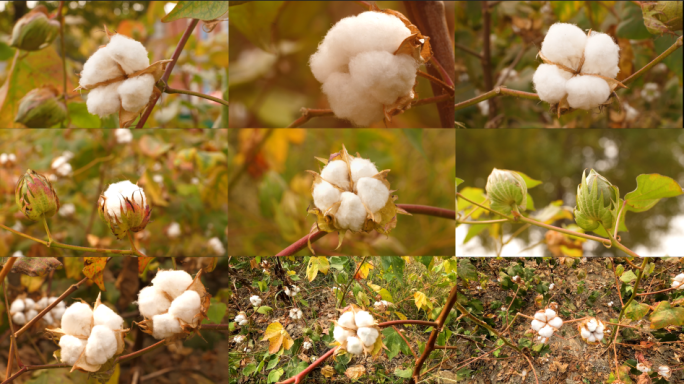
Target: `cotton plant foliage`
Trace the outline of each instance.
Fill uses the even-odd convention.
[[[335,324],[333,335],[335,342],[332,344],[341,346],[335,353],[336,355],[342,351],[355,355],[360,355],[361,353],[375,355],[381,351],[383,346],[380,329],[371,314],[352,304],[344,310],[338,320],[331,321]]]
[[[87,372],[98,372],[103,365],[116,356],[123,353],[125,346],[124,339],[129,330],[124,328],[124,319],[101,302],[101,293],[92,308],[86,302],[77,302],[66,308],[61,319],[61,328],[46,329],[59,344],[60,350],[54,354],[60,361],[72,366],[72,371],[76,369]]]
[[[398,213],[411,215],[406,211],[396,206],[394,201],[399,197],[393,194],[387,176],[389,169],[379,172],[375,165],[368,159],[363,159],[359,153],[354,156],[350,155],[343,144],[341,151],[330,155],[329,159],[315,157],[325,165],[320,173],[313,171],[307,171],[313,175],[313,182],[311,190],[315,206],[307,211],[317,216],[317,222],[311,227],[311,233],[317,230],[328,232],[342,231],[337,249],[341,246],[346,231],[359,232],[369,232],[374,230],[387,235],[396,226]],[[313,252],[309,241],[309,249]]]
[[[403,14],[389,9],[381,10],[373,5],[373,10],[342,19],[330,29],[314,54],[310,57],[310,67],[315,78],[322,83],[322,90],[327,96],[331,108],[337,117],[348,120],[358,126],[365,126],[381,120],[391,121],[392,116],[399,114],[410,107],[412,101],[415,97],[416,74],[419,66],[430,59],[432,54],[428,37],[423,35]]]
[[[162,76],[168,62],[173,60],[161,60],[150,65],[147,51],[143,45],[139,42],[120,34],[108,32],[105,27],[106,33],[110,40],[108,44],[99,48],[86,62],[80,75],[80,86],[75,90],[89,90],[86,102],[89,113],[104,117],[118,112],[121,129],[129,127],[135,119],[149,103],[153,95],[158,95],[162,92],[154,85]]]
[[[152,285],[144,288],[140,291],[137,303],[141,314],[146,319],[138,324],[142,330],[157,339],[166,339],[170,341],[183,338],[191,333],[199,331],[202,320],[206,318],[211,296],[206,290],[200,279],[201,270],[194,279],[187,272],[180,270],[159,270],[152,281]]]
[[[615,78],[619,71],[619,47],[609,35],[591,30],[586,34],[574,24],[556,23],[551,26],[542,43],[541,50],[538,55],[543,60],[544,64],[539,65],[533,77],[534,86],[541,100],[549,103],[559,116],[567,111],[574,109],[580,109],[589,110],[609,104],[608,98],[618,87],[627,88]]]

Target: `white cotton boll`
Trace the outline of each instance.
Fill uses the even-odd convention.
[[[684,273],[683,273],[676,276],[675,277],[672,282],[671,287],[677,289],[677,290],[682,289],[684,289]]]
[[[117,342],[115,333],[109,328],[103,325],[96,325],[93,328],[86,345],[85,351],[86,363],[93,365],[104,364],[112,357],[113,357],[117,350]]]
[[[86,89],[95,84],[109,80],[124,75],[121,69],[117,64],[115,60],[113,60],[107,52],[108,47],[98,49],[86,62],[80,74],[80,78],[79,82],[80,86]]]
[[[356,327],[368,327],[373,325],[374,324],[374,320],[371,314],[366,311],[359,311],[355,316],[355,321]]]
[[[93,318],[93,311],[86,303],[76,302],[67,308],[61,320],[61,327],[65,333],[74,336],[84,336],[86,337],[90,335]]]
[[[551,26],[544,39],[541,50],[542,54],[550,61],[569,67],[575,71],[578,67],[587,42],[587,36],[580,28],[573,24],[561,23],[556,23]]]
[[[10,312],[13,313],[22,312],[25,310],[26,306],[24,301],[20,299],[15,299],[10,306]]]
[[[592,333],[587,339],[588,342],[593,343],[597,341],[595,336]]]
[[[158,289],[168,294],[173,300],[179,296],[189,287],[193,280],[190,274],[182,270],[170,270],[166,271],[160,270],[152,280],[152,284]]]
[[[597,329],[598,325],[597,321],[595,319],[591,319],[586,325],[588,331],[593,332]]]
[[[340,317],[338,321],[339,324],[346,328],[351,329],[356,329],[355,316],[353,312],[352,311],[348,311],[348,312],[343,313]]]
[[[333,335],[334,339],[339,342],[342,343],[347,340],[349,336],[353,336],[355,332],[349,331],[339,326],[334,328]]]
[[[548,322],[549,325],[557,329],[559,329],[563,324],[563,320],[559,317],[555,317]]]
[[[42,319],[48,324],[50,325],[54,323],[54,321],[53,317],[50,312],[46,314],[45,314]]]
[[[353,231],[360,231],[366,218],[367,214],[364,206],[360,199],[356,194],[349,192],[343,192],[341,196],[341,204],[335,216],[340,229],[349,229]]]
[[[136,77],[130,78],[122,82],[118,88],[118,91],[121,98],[123,108],[130,112],[138,112],[148,104],[155,82],[154,78],[150,73]]]
[[[126,73],[128,75],[146,68],[150,65],[145,47],[139,42],[120,34],[113,35],[106,47],[106,53],[121,66]]]
[[[0,165],[3,164],[5,164],[8,160],[8,155],[6,153],[2,153],[1,155],[0,153]]]
[[[26,323],[27,322],[25,314],[22,312],[17,312],[12,315],[12,320],[15,324],[22,325]]]
[[[35,309],[34,308],[36,303],[35,302],[35,301],[29,298],[27,298],[24,300],[25,306],[25,310]]]
[[[345,161],[339,160],[333,160],[328,163],[321,171],[321,176],[324,180],[337,186],[345,190],[349,190],[349,170]]]
[[[42,310],[46,308],[48,305],[48,299],[47,297],[43,297],[34,305],[34,309],[38,310]]]
[[[368,177],[364,177],[360,179],[355,187],[358,191],[358,195],[361,200],[372,212],[376,212],[385,206],[389,197],[389,189],[379,180]]]
[[[347,351],[352,354],[356,355],[360,355],[363,350],[363,347],[361,342],[358,337],[357,337],[352,336],[347,338]]]
[[[582,67],[581,73],[596,74],[606,77],[615,78],[619,71],[619,47],[610,36],[604,33],[593,32],[587,40],[586,46],[584,50],[584,54],[585,60]]]
[[[667,366],[659,366],[658,371],[658,375],[663,377],[664,378],[668,379],[671,375],[671,371],[669,367]]]
[[[326,181],[322,181],[314,187],[313,194],[314,203],[317,208],[324,212],[329,208],[335,203],[340,200],[341,192],[331,184]]]
[[[66,176],[70,175],[72,171],[72,166],[68,163],[64,163],[66,164],[63,164],[56,169],[56,173],[61,176]]]
[[[352,80],[358,88],[366,90],[376,100],[385,105],[389,105],[395,102],[399,97],[407,95],[411,92],[415,82],[418,63],[413,57],[403,54],[398,55],[385,51],[367,51],[352,57],[349,64],[349,71]]]
[[[580,331],[582,338],[587,339],[587,340],[592,336],[592,332],[587,329],[583,327],[580,330]]]
[[[257,307],[261,304],[262,300],[259,296],[255,295],[254,295],[249,298],[252,305],[252,306]]]
[[[132,133],[130,129],[123,128],[119,128],[114,130],[114,132],[117,143],[122,144],[128,143],[132,141],[133,137]]]
[[[64,217],[68,217],[73,215],[74,214],[76,210],[75,205],[71,203],[68,203],[61,206],[60,207],[58,212],[60,216]]]
[[[30,321],[38,315],[38,313],[36,310],[32,309],[31,309],[26,312],[26,320],[29,321]]]
[[[121,82],[116,82],[111,84],[93,89],[88,93],[86,102],[87,108],[89,113],[103,117],[116,113],[119,111],[121,101],[117,90]]]
[[[359,158],[355,158],[351,160],[350,165],[352,180],[356,185],[359,179],[366,177],[371,177],[378,173],[377,167],[368,159]]]
[[[357,126],[367,126],[375,122],[383,120],[384,116],[382,103],[373,98],[364,88],[360,88],[352,81],[351,76],[347,73],[339,73],[335,72],[329,76],[322,86],[322,91],[327,95],[330,107],[338,118],[347,119]]]
[[[637,369],[643,373],[647,373],[651,371],[650,367],[642,363],[638,363],[636,367]]]
[[[536,319],[534,319],[531,324],[531,328],[535,331],[538,331],[546,325],[547,324],[543,322]]]
[[[167,312],[172,302],[156,288],[158,287],[149,286],[142,289],[139,293],[137,301],[140,313],[147,318],[152,318],[153,316]]]
[[[66,308],[57,306],[53,308],[50,313],[51,313],[55,321],[60,321],[65,311],[65,309]]]
[[[309,350],[312,346],[312,343],[311,343],[307,341],[306,341],[302,344],[302,348],[305,350]]]
[[[534,88],[535,88],[541,100],[553,104],[557,103],[567,94],[566,89],[566,83],[573,75],[569,72],[558,68],[557,66],[548,64],[540,64],[533,77]]]
[[[367,348],[375,344],[376,340],[379,335],[379,331],[374,328],[364,327],[358,329],[357,333],[358,337]]]
[[[170,337],[181,332],[180,323],[176,317],[171,314],[168,313],[164,314],[157,315],[152,318],[153,322],[153,336],[157,339],[162,339]],[[240,325],[243,325],[242,322],[239,322]]]
[[[547,318],[547,321],[549,321],[557,316],[557,313],[552,309],[549,308],[545,310],[545,314]]]
[[[72,366],[74,365],[86,347],[87,341],[70,335],[65,335],[60,338],[59,342],[60,350],[60,358],[62,362]]]
[[[600,78],[593,76],[576,76],[566,82],[566,90],[568,94],[567,100],[570,107],[577,109],[582,109],[589,110],[597,107],[601,104],[605,103],[611,93],[610,87],[606,81]]]
[[[143,189],[127,180],[124,180],[110,185],[104,193],[104,207],[108,214],[113,217],[121,218],[121,212],[123,207],[124,214],[127,210],[128,205],[125,201],[126,198],[144,208],[146,205],[146,197]]]
[[[123,329],[123,318],[116,313],[111,309],[104,304],[100,304],[93,312],[94,325],[104,325],[112,330]]]
[[[535,319],[541,322],[546,323],[547,321],[547,317],[544,311],[539,311],[535,313],[534,318]]]
[[[167,235],[171,238],[177,238],[181,233],[181,229],[180,224],[176,222],[172,222],[169,226],[167,230]]]
[[[552,336],[554,332],[554,329],[548,325],[539,330],[539,334],[540,336],[548,338]]]
[[[201,298],[197,292],[188,290],[184,292],[174,300],[169,308],[169,313],[189,324],[195,325],[200,319],[195,319],[195,315],[200,314],[201,302]]]
[[[215,255],[220,256],[224,255],[226,252],[224,247],[221,241],[218,237],[212,237],[208,242],[208,244],[210,248]]]
[[[605,326],[601,321],[598,321],[598,324],[596,329],[596,333],[602,334],[604,332]]]
[[[303,314],[301,310],[297,308],[294,308],[290,310],[289,315],[290,318],[297,320],[297,319],[301,319],[303,316]]]

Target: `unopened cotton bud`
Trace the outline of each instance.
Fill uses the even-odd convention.
[[[168,294],[173,299],[175,299],[188,289],[193,280],[191,275],[182,270],[159,270],[151,282],[156,288]]]
[[[20,18],[14,25],[10,42],[10,46],[26,51],[34,51],[42,49],[49,46],[59,33],[60,24],[57,20],[48,18],[47,8],[43,5],[39,5],[28,13]]]
[[[162,339],[170,337],[181,332],[180,322],[175,316],[169,313],[164,314],[156,315],[152,318],[153,322],[153,336],[157,339]],[[239,322],[240,325],[243,325],[242,322]]]
[[[194,325],[198,323],[199,319],[196,319],[195,316],[200,313],[201,305],[201,299],[198,293],[188,289],[175,299],[172,302],[168,312],[169,313],[187,323]]]
[[[43,216],[46,218],[52,217],[58,211],[60,206],[58,197],[50,181],[44,176],[37,173],[29,169],[20,179],[15,190],[15,200],[17,205],[26,217],[34,221],[40,220]]]
[[[354,312],[350,311],[343,313],[340,317],[338,321],[339,324],[344,327],[350,329],[356,329],[356,325]]]
[[[107,327],[112,330],[122,329],[124,320],[123,318],[116,313],[111,309],[104,304],[100,304],[93,312],[93,320],[95,326],[102,325]]]
[[[385,206],[389,197],[389,189],[380,180],[370,177],[362,177],[355,186],[358,192],[358,195],[362,202],[369,208],[371,212],[376,212]]]
[[[350,166],[352,179],[355,184],[363,177],[371,177],[378,173],[378,171],[376,167],[370,160],[357,157],[350,161]]]
[[[333,160],[324,167],[321,172],[321,176],[324,180],[337,186],[345,190],[349,190],[349,170],[345,161],[339,160]]]
[[[567,101],[571,108],[589,110],[597,107],[606,102],[611,93],[611,89],[606,81],[598,77],[586,75],[581,76],[576,76],[566,82],[566,88],[568,95]]]
[[[53,87],[49,86],[34,89],[30,91],[20,100],[18,110],[16,115],[14,121],[23,124],[29,128],[48,128],[65,119],[66,113],[66,109],[62,100],[58,98],[59,92]]]
[[[131,78],[130,78],[122,82],[118,88],[118,91],[121,98],[123,108],[128,111],[133,112],[137,112],[144,108],[148,103],[152,93],[155,82],[154,76],[150,74],[147,74]]]
[[[86,347],[87,340],[81,339],[67,334],[62,336],[59,341],[59,345],[61,349],[60,354],[60,358],[62,362],[72,366],[76,363],[78,359],[85,349]]]
[[[360,341],[358,337],[357,337],[352,336],[347,338],[347,351],[352,354],[356,355],[360,355],[363,350],[363,346],[361,341]]]
[[[355,323],[357,327],[369,327],[374,325],[374,320],[371,314],[366,311],[359,311],[355,316]]]
[[[93,311],[86,303],[76,302],[67,308],[61,320],[61,327],[66,334],[74,336],[82,336],[86,337],[90,335],[93,321]]]
[[[358,328],[357,333],[358,337],[366,347],[370,347],[370,346],[374,345],[379,335],[379,331],[377,329],[368,327]]]
[[[138,295],[138,306],[141,314],[147,318],[151,318],[159,314],[165,313],[171,305],[171,301],[157,288],[153,286],[148,286],[141,290]]]
[[[341,203],[339,208],[335,217],[337,221],[339,228],[344,229],[349,229],[353,231],[360,231],[366,218],[367,214],[364,206],[360,198],[355,194],[351,192],[343,192],[341,195]]]
[[[85,351],[86,363],[93,365],[103,364],[113,357],[117,350],[117,342],[115,333],[109,327],[102,325],[97,325],[93,327],[86,346]]]
[[[575,70],[577,69],[585,48],[587,41],[587,36],[580,28],[573,24],[561,23],[555,23],[549,29],[542,43],[541,53],[549,60]]]

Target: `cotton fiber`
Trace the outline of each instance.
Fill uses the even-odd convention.
[[[671,287],[678,290],[684,289],[684,273],[683,273],[674,277]]]
[[[363,346],[361,342],[358,337],[354,336],[351,336],[347,338],[347,351],[352,354],[356,355],[360,355],[363,350]]]
[[[349,70],[354,86],[358,89],[363,89],[367,92],[376,100],[382,104],[387,105],[394,103],[398,98],[410,92],[414,84],[419,63],[412,57],[404,54],[396,55],[386,51],[368,51],[359,54],[350,59]]]
[[[189,290],[184,292],[174,300],[169,308],[168,313],[182,320],[187,323],[195,325],[199,319],[195,319],[195,316],[200,313],[201,301],[199,294],[194,291]]]
[[[352,192],[343,192],[341,195],[341,203],[339,208],[335,217],[340,228],[345,229],[350,229],[354,231],[360,231],[367,215],[365,208],[360,198]]]
[[[338,326],[334,328],[333,335],[335,340],[341,343],[345,342],[348,338],[349,336],[353,336],[354,332],[353,331],[349,331],[339,326]]]
[[[95,84],[119,77],[123,75],[123,73],[117,63],[108,53],[109,50],[106,46],[99,49],[86,61],[80,74],[80,86],[86,89]]]
[[[341,192],[336,188],[326,181],[322,181],[322,182],[315,186],[313,192],[313,197],[315,206],[321,210],[325,211],[329,208],[335,203],[340,200]]]
[[[376,339],[379,335],[379,331],[374,328],[365,327],[357,330],[358,337],[366,347],[370,347],[375,344]]]
[[[102,117],[119,112],[121,100],[117,91],[122,82],[116,82],[105,86],[97,87],[89,92],[86,101],[87,108],[89,113]]]
[[[153,322],[153,336],[157,339],[162,339],[170,337],[181,332],[180,323],[176,317],[169,313],[157,315],[152,318]]]
[[[108,55],[119,64],[125,72],[128,75],[146,68],[150,65],[147,55],[147,51],[143,45],[139,42],[120,34],[115,34],[110,40],[106,47]]]
[[[349,190],[349,169],[346,162],[339,160],[330,161],[321,171],[321,176],[324,180],[337,186],[345,190]]]
[[[548,64],[540,64],[533,77],[534,88],[535,88],[541,100],[545,101],[551,104],[556,104],[567,94],[566,89],[566,82],[573,76],[570,72],[559,69],[557,66]]]
[[[76,362],[85,349],[87,341],[70,335],[65,335],[60,338],[59,342],[60,350],[60,357],[62,362],[67,364],[73,366]]]
[[[339,324],[346,328],[352,329],[356,329],[355,317],[354,312],[350,311],[347,311],[341,315],[338,321]]]
[[[77,302],[67,308],[62,318],[61,327],[64,331],[67,334],[75,336],[82,336],[86,337],[90,335],[91,329],[93,322],[93,311],[88,304]]]
[[[374,325],[374,321],[372,315],[366,311],[361,311],[355,314],[355,322],[357,327],[369,327]]]
[[[127,180],[112,184],[111,184],[104,193],[104,208],[111,217],[116,217],[121,221],[122,215],[122,210],[124,213],[130,209],[130,205],[126,203],[126,199],[137,204],[143,208],[146,206],[146,198],[143,189]]]
[[[611,78],[615,78],[619,71],[619,47],[610,36],[604,33],[592,32],[587,41],[584,53],[585,60],[582,67],[581,73],[585,74],[596,74]]]
[[[356,187],[358,191],[358,195],[362,202],[373,212],[375,212],[383,208],[387,203],[389,196],[389,189],[379,180],[369,177],[362,177],[358,182]]]
[[[151,318],[159,314],[167,312],[172,302],[154,286],[149,286],[142,289],[139,293],[137,302],[141,315],[147,318]]]
[[[367,177],[371,177],[378,173],[378,171],[374,164],[368,159],[358,157],[351,160],[350,165],[353,183],[357,183],[360,178]]]
[[[577,109],[584,109],[589,110],[605,102],[610,95],[611,91],[609,86],[605,80],[594,76],[576,76],[567,81],[566,86],[568,94],[567,100],[570,107]]]
[[[166,271],[160,270],[152,280],[152,284],[160,290],[166,293],[174,299],[181,295],[189,287],[193,280],[190,274],[181,270],[170,270]]]
[[[97,325],[92,328],[92,330],[86,345],[85,351],[86,363],[93,365],[104,364],[116,353],[117,347],[117,341],[114,332],[106,326],[102,325]]]
[[[576,71],[578,67],[587,42],[587,36],[580,28],[573,24],[561,23],[555,23],[550,28],[542,43],[541,53],[549,60],[565,66]]]
[[[151,96],[155,82],[154,77],[150,74],[146,74],[140,76],[134,77],[121,82],[118,88],[118,92],[121,98],[122,105],[125,110],[132,112],[137,112],[147,105]]]
[[[332,73],[322,86],[322,91],[327,95],[330,106],[337,117],[348,120],[358,126],[370,125],[373,122],[382,120],[384,116],[382,104],[360,89],[354,86],[350,75],[346,73]]]
[[[93,312],[93,318],[95,326],[102,325],[107,327],[112,330],[122,329],[123,323],[123,318],[117,314],[111,309],[104,304],[100,304]]]

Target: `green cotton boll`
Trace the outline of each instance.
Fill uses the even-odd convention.
[[[43,6],[39,6],[30,12],[17,21],[13,29],[10,45],[19,49],[27,51],[34,51],[42,49],[46,47],[53,42],[59,32],[59,22],[47,18],[47,9]]]
[[[59,210],[60,206],[59,200],[50,181],[44,176],[39,174],[29,168],[18,182],[15,192],[15,201],[20,210],[29,220],[38,221],[43,215],[47,218],[51,217]]]
[[[525,181],[517,172],[506,170],[501,170],[494,168],[487,181],[486,189],[487,195],[490,200],[490,207],[494,210],[507,214],[511,214],[513,207],[517,206],[519,211],[525,211],[527,204],[527,187]]]
[[[54,87],[48,86],[34,89],[27,93],[20,101],[18,110],[14,121],[23,124],[29,128],[48,128],[63,120],[66,116],[66,109],[63,103],[57,97],[58,92]]]
[[[586,169],[583,173],[582,182],[578,187],[577,198],[577,205],[574,211],[575,216],[575,220],[579,226],[585,230],[595,230],[601,225],[608,229],[612,226],[616,213],[614,207],[617,207],[619,196],[618,188],[612,185],[607,179],[591,169],[589,175],[586,177]]]

